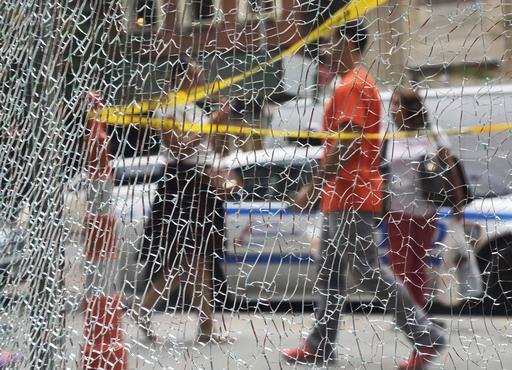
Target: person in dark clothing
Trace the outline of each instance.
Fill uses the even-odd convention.
[[[144,293],[141,306],[134,315],[149,339],[155,340],[156,336],[150,325],[150,315],[160,298],[166,297],[182,285],[191,305],[199,310],[199,329],[197,343],[220,342],[226,339],[214,333],[213,302],[214,258],[222,254],[223,245],[224,208],[211,175],[212,154],[209,138],[203,133],[173,129],[162,134],[163,151],[168,159],[164,178],[156,192],[150,219],[146,223],[143,247],[154,261],[151,272],[152,278]],[[176,104],[160,108],[154,112],[154,118],[172,119],[180,123],[196,123],[219,122],[225,118],[222,112],[214,112],[207,117],[205,112],[194,100],[193,91],[202,84],[202,71],[196,64],[185,60],[178,60],[171,73],[171,85],[174,90],[190,92],[190,102],[183,105]]]

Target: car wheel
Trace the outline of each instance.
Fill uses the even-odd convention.
[[[484,284],[485,298],[487,302],[491,306],[493,310],[497,309],[512,313],[512,237],[507,238],[501,238],[490,242],[488,246],[480,251],[477,257]]]

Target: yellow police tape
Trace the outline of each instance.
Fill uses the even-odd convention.
[[[332,16],[305,37],[294,44],[284,51],[268,61],[257,65],[251,69],[240,74],[229,78],[196,88],[194,91],[179,91],[171,94],[166,99],[145,100],[127,105],[108,107],[96,112],[93,118],[105,121],[111,116],[118,115],[133,115],[144,114],[159,108],[165,109],[171,107],[180,106],[202,100],[220,91],[248,78],[261,71],[267,66],[272,64],[288,56],[294,55],[304,46],[319,39],[321,37],[328,34],[332,28],[341,26],[348,22],[363,16],[368,11],[386,3],[388,0],[353,0],[339,10]]]
[[[106,122],[113,125],[122,126],[137,125],[163,131],[177,130],[183,132],[192,132],[206,134],[226,134],[236,136],[264,136],[277,138],[312,139],[331,139],[346,140],[360,138],[362,134],[351,132],[302,131],[297,131],[266,129],[255,128],[224,124],[210,123],[202,123],[182,122],[168,118],[156,118],[137,116],[122,116],[118,117],[110,117]],[[501,132],[512,130],[512,122],[505,123],[493,123],[443,130],[446,135],[451,136],[472,134],[481,135]],[[395,132],[367,134],[363,136],[368,139],[398,139],[407,137],[424,136],[435,136],[434,132],[428,131],[401,131]]]
[[[341,26],[350,21],[360,17],[370,10],[386,3],[388,0],[353,0],[335,13],[335,14],[306,36],[281,53],[266,62],[257,65],[251,69],[240,74],[211,84],[199,87],[192,91],[181,91],[175,92],[165,99],[146,100],[126,105],[109,107],[91,112],[89,118],[119,126],[138,125],[166,131],[175,130],[208,134],[228,134],[236,136],[267,136],[276,138],[317,139],[352,139],[360,137],[359,134],[347,132],[296,131],[266,129],[260,129],[235,125],[182,122],[178,122],[172,119],[153,118],[144,116],[157,109],[165,109],[192,103],[203,100],[207,97],[247,78],[263,70],[267,66],[296,53],[304,46],[329,33],[332,28]],[[478,125],[462,128],[446,130],[445,133],[450,136],[468,134],[488,134],[507,131],[512,129],[512,123],[495,123],[497,124]],[[370,134],[365,136],[369,139],[397,139],[410,136],[417,136],[417,132],[399,131],[401,132]],[[434,135],[424,132],[420,135]]]

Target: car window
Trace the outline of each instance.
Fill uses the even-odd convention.
[[[136,185],[152,183],[159,181],[164,176],[166,164],[158,163],[157,164],[135,165],[131,166],[117,167],[113,169],[113,174],[114,186],[119,186]]]
[[[489,161],[485,160],[480,161],[470,160],[465,161],[464,164],[468,181],[470,186],[470,191],[474,198],[487,198],[508,195],[512,193],[512,171],[510,171],[510,164],[507,159],[495,158]]]
[[[493,175],[487,175],[473,176],[469,179],[470,185],[470,190],[473,197],[478,198],[488,198],[507,195],[511,194],[512,192],[511,184],[508,184],[503,181],[504,180]]]
[[[293,196],[303,185],[311,180],[314,163],[309,161],[301,163],[283,163],[253,164],[240,168],[235,169],[235,171],[242,181],[243,187],[243,191],[236,196],[232,196],[232,200],[255,201],[269,200],[280,201],[286,200]]]

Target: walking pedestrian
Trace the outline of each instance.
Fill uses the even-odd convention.
[[[295,208],[304,210],[311,206],[320,195],[324,221],[322,240],[315,291],[315,322],[308,336],[299,347],[283,350],[282,355],[287,361],[312,362],[329,362],[336,358],[335,347],[340,315],[347,296],[355,291],[373,292],[387,308],[395,313],[396,324],[407,336],[414,348],[410,358],[398,364],[401,369],[419,369],[437,358],[447,343],[441,329],[430,322],[421,309],[417,307],[405,288],[395,278],[389,268],[378,265],[378,252],[372,236],[376,221],[382,211],[382,180],[379,172],[381,140],[366,135],[379,133],[380,127],[382,103],[373,78],[363,64],[362,56],[367,40],[366,28],[361,21],[354,21],[332,31],[330,48],[322,51],[323,57],[329,57],[331,67],[338,75],[339,82],[331,98],[325,105],[324,118],[324,130],[329,132],[350,133],[354,138],[326,141],[324,157],[314,181],[301,188],[295,199]],[[354,286],[347,286],[347,274],[356,276]]]
[[[133,314],[149,340],[157,340],[155,332],[151,327],[151,315],[159,299],[165,299],[182,285],[190,304],[199,310],[199,328],[196,341],[200,343],[221,342],[225,339],[215,332],[213,287],[215,259],[215,255],[222,255],[224,220],[222,202],[218,201],[209,173],[209,164],[211,153],[209,136],[202,133],[173,129],[162,134],[162,144],[168,159],[164,178],[156,192],[150,219],[145,225],[144,248],[157,259],[152,268],[150,281],[143,295],[140,308]],[[208,117],[202,107],[196,102],[192,92],[203,84],[202,69],[190,60],[181,58],[174,66],[171,73],[171,87],[176,90],[191,92],[190,102],[182,106],[173,106],[155,111],[154,117],[173,119],[179,123],[208,123],[222,119],[218,117]]]
[[[389,180],[386,187],[389,199],[389,207],[386,211],[385,219],[388,233],[391,265],[395,275],[401,279],[418,306],[426,308],[430,287],[427,256],[432,247],[437,228],[437,208],[433,202],[427,199],[419,183],[419,174],[418,167],[422,158],[431,153],[441,156],[451,170],[445,174],[454,186],[455,201],[453,205],[453,216],[461,223],[464,198],[461,180],[452,159],[449,140],[439,129],[432,130],[428,121],[428,113],[420,96],[414,90],[399,88],[393,93],[390,106],[390,114],[398,131],[411,134],[401,138],[397,138],[385,146],[384,158],[389,169]]]

